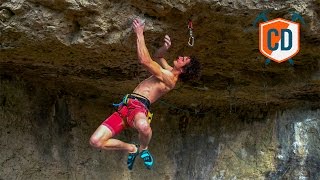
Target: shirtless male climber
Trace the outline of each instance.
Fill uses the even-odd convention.
[[[151,139],[152,131],[148,119],[150,104],[156,101],[162,96],[174,88],[178,80],[187,81],[199,76],[200,68],[200,64],[194,57],[184,56],[180,56],[173,62],[174,66],[172,68],[163,57],[171,45],[170,37],[167,34],[164,39],[164,45],[158,49],[152,59],[145,44],[144,35],[144,23],[138,19],[133,20],[133,29],[136,35],[137,41],[137,52],[139,61],[152,75],[143,81],[134,89],[133,93],[129,94],[124,97],[122,102],[119,106],[117,112],[115,112],[102,123],[93,134],[90,139],[90,144],[95,147],[106,150],[123,150],[129,152],[127,163],[129,169],[132,170],[135,159],[139,154],[143,160],[145,166],[149,169],[151,169],[153,165],[153,158],[148,149],[148,145]],[[139,137],[140,145],[131,144],[112,138],[121,132],[126,126],[134,128],[138,131]]]

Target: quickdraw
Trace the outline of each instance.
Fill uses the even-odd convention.
[[[189,36],[188,44],[189,46],[193,46],[194,44],[193,29],[193,25],[191,20],[189,20],[188,25],[189,32],[190,38]]]

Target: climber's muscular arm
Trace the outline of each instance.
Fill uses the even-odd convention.
[[[154,61],[153,61],[145,44],[145,41],[143,33],[144,28],[144,24],[142,24],[139,20],[135,19],[133,23],[133,27],[137,37],[137,52],[139,60],[140,63],[152,74],[158,79],[163,82],[168,86],[172,86],[173,82],[173,78],[172,73],[168,72],[168,70],[163,69],[159,64]]]
[[[171,40],[169,36],[167,35],[165,35],[164,41],[164,45],[157,50],[153,57],[164,69],[168,70],[172,70],[172,68],[167,62],[165,58],[164,60],[164,56],[170,47],[171,45]]]

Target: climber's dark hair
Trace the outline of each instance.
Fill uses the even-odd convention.
[[[183,67],[183,72],[179,75],[179,79],[183,82],[185,82],[191,80],[197,80],[200,76],[201,69],[201,65],[197,58],[194,56],[190,56],[190,62]]]

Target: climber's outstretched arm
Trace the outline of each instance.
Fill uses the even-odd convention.
[[[172,67],[169,65],[164,57],[164,56],[170,47],[171,45],[171,40],[169,36],[167,35],[165,35],[164,42],[163,46],[159,48],[156,52],[153,57],[163,68],[168,70],[172,70]]]

